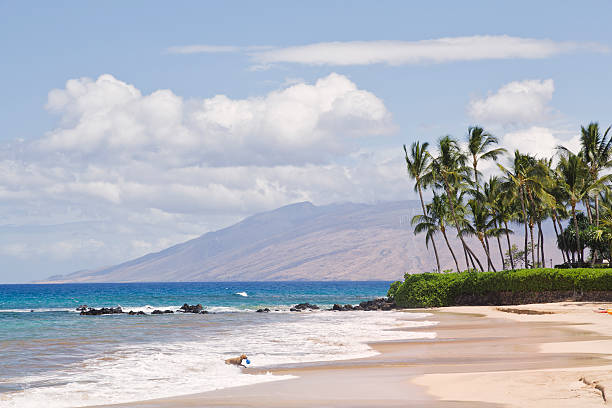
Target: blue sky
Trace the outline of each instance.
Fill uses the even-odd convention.
[[[595,120],[606,126],[611,123],[612,53],[611,3],[607,1],[566,2],[552,1],[377,2],[343,1],[299,2],[121,2],[0,2],[0,85],[2,92],[0,115],[0,282],[19,282],[116,263],[221,227],[250,214],[300,200],[323,204],[335,201],[372,201],[414,198],[403,170],[401,145],[417,139],[433,141],[444,133],[462,137],[470,124],[481,123],[512,147],[543,155],[556,143],[574,144],[579,125]]]

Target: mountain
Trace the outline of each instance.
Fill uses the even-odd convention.
[[[435,255],[425,247],[424,235],[415,236],[409,220],[420,211],[419,201],[404,201],[369,205],[348,203],[316,206],[308,202],[297,203],[251,216],[232,226],[205,234],[197,238],[115,266],[95,270],[79,271],[67,275],[50,277],[45,283],[82,282],[209,281],[354,280],[400,280],[405,273],[432,271],[435,267]],[[453,267],[453,260],[440,238],[438,244],[441,263],[444,269]],[[461,263],[458,240],[452,240],[455,251]],[[472,248],[479,253],[477,243],[472,241]],[[549,255],[553,248],[546,247]],[[518,236],[512,239],[519,244]]]

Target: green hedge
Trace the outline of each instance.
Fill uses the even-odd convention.
[[[612,291],[612,269],[592,269],[588,268],[572,269],[528,269],[512,271],[488,272],[438,273],[406,274],[404,282],[399,285],[395,281],[390,289],[389,293],[400,307],[436,307],[453,305],[458,297],[462,295],[482,295],[494,292],[535,292],[558,291]]]

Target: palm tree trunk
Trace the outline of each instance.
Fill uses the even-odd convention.
[[[541,259],[541,255],[540,251],[541,245],[540,237],[540,233],[538,230],[537,237],[537,243],[536,247],[537,251],[537,264],[540,268],[542,264]]]
[[[485,244],[483,239],[479,237],[479,240],[484,251],[487,259],[487,271],[490,272],[490,260],[487,248]]]
[[[542,230],[541,221],[539,218],[537,222],[538,224],[538,228],[540,239],[539,237],[540,244],[540,248],[542,264],[543,267],[546,267],[545,253],[544,250],[544,235]]]
[[[583,200],[583,206],[584,204],[586,208],[589,221],[590,224],[593,224],[592,212],[591,211],[590,205],[590,201],[587,194],[585,198]]]
[[[574,224],[575,232],[575,236],[577,244],[577,250],[580,262],[583,262],[583,258],[581,254],[581,247],[579,234],[577,218],[576,219],[575,203],[573,202],[571,203],[572,211],[572,215]]]
[[[477,256],[475,254],[469,247],[469,246],[466,245],[466,248],[468,252],[473,258],[477,263],[479,265],[480,271],[484,271],[483,267]]]
[[[515,270],[513,257],[512,253],[511,244],[509,236],[509,231],[507,221],[504,221],[505,229],[506,229],[505,234],[507,239],[508,251],[511,267],[513,271]]]
[[[529,224],[531,243],[531,250],[532,264],[532,268],[535,268],[535,255],[534,251],[533,224],[531,220],[531,218]]]
[[[445,227],[442,224],[441,229],[444,239],[451,254],[455,263],[457,270],[457,272],[460,272],[460,268],[456,257],[454,252],[448,240],[446,233]]]
[[[573,258],[574,257],[570,258],[570,251],[566,241],[565,242],[564,230],[560,219],[557,216],[557,220],[560,230],[560,235],[563,241],[563,243],[566,249],[566,257],[569,264],[570,262],[570,268],[573,268],[572,261],[573,263]]]
[[[445,188],[446,192],[450,205],[452,215],[456,230],[460,240],[466,253],[466,261],[467,269],[471,268],[470,267],[469,262],[467,255],[467,251],[468,249],[464,239],[457,219],[453,198],[450,191],[450,187],[447,180],[445,178]]]
[[[559,240],[559,235],[557,225],[557,220],[556,213],[554,210],[552,213],[552,219],[555,232],[557,240],[557,243]],[[566,262],[566,258],[565,253],[562,249],[561,251],[564,264]],[[565,238],[561,237],[562,245],[565,247],[564,239]]]
[[[467,252],[467,249],[466,251],[467,253],[472,266],[472,269],[476,271],[477,270],[476,266],[474,262],[474,258],[473,258],[471,253]]]
[[[441,271],[441,270],[438,253],[434,238],[431,236],[430,240],[431,240],[436,260],[438,273],[442,272]],[[421,203],[423,212],[424,215],[427,216],[427,211],[425,206],[424,203],[420,182],[420,180],[417,180],[417,185]]]
[[[479,188],[477,172],[477,163],[475,157],[473,160],[474,178],[474,182],[476,189],[477,193],[479,193]]]
[[[521,187],[519,191],[520,198],[522,211],[524,220],[524,265],[526,269],[528,266],[528,221],[526,212],[525,208],[524,197],[524,187]]]
[[[495,221],[495,228],[498,229],[497,233],[496,234],[496,238],[498,245],[500,255],[502,264],[502,270],[506,270],[506,263],[503,254],[500,237],[499,238],[499,225],[496,219]]]
[[[598,228],[599,224],[599,193],[596,193],[595,196],[595,205],[596,221],[596,225]]]
[[[487,235],[485,235],[484,238],[486,245],[486,253],[490,266],[495,272],[497,271],[492,261],[490,253],[490,246]]]

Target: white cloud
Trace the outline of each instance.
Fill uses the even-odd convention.
[[[359,148],[362,138],[376,139],[393,128],[391,117],[382,100],[341,75],[332,74],[311,84],[298,81],[262,96],[245,99],[233,99],[223,95],[187,101],[168,89],[147,94],[107,74],[95,79],[69,80],[64,89],[50,91],[47,109],[59,115],[59,126],[37,140],[16,142],[0,150],[0,207],[4,218],[0,228],[0,253],[17,261],[27,258],[29,262],[50,260],[47,275],[117,263],[197,236],[209,230],[221,228],[251,214],[299,201],[309,200],[319,204],[341,201],[374,201],[406,198],[406,190],[397,187],[405,178],[401,148],[384,151]]]
[[[96,81],[86,78],[68,81],[65,89],[50,91],[47,109],[61,115],[61,126],[47,134],[37,145],[43,151],[93,155],[116,159],[139,158],[170,164],[177,160],[183,163],[202,163],[208,165],[247,164],[272,164],[316,162],[325,162],[335,155],[344,154],[356,149],[355,137],[388,133],[392,129],[391,116],[382,101],[372,93],[360,89],[344,75],[331,74],[311,84],[301,82],[259,97],[244,99],[232,99],[224,95],[217,95],[210,98],[186,101],[169,90],[160,90],[145,96],[136,88],[109,75],[102,75]]]
[[[543,127],[534,126],[529,128],[507,133],[503,137],[500,144],[507,148],[511,156],[517,148],[520,152],[531,154],[541,158],[547,158],[554,154],[557,146],[562,145],[575,152],[579,151],[580,143],[579,135],[575,135],[569,139],[560,137],[559,135],[566,133]]]
[[[523,124],[530,124],[541,121],[549,117],[552,111],[549,105],[554,91],[554,83],[552,79],[544,80],[528,80],[511,82],[501,87],[497,92],[493,93],[482,99],[475,99],[470,102],[468,109],[470,116],[479,123],[496,125]]]
[[[493,59],[525,58],[530,59],[546,58],[561,54],[583,50],[595,52],[608,52],[608,47],[601,44],[515,37],[504,35],[479,35],[475,36],[453,37],[416,41],[370,41],[324,42],[298,46],[280,47],[266,47],[262,50],[231,47],[234,52],[247,51],[261,68],[276,63],[295,63],[311,65],[329,65],[338,66],[379,64],[398,65]],[[194,45],[168,48],[167,52],[176,53],[218,52],[219,47],[207,45]]]

